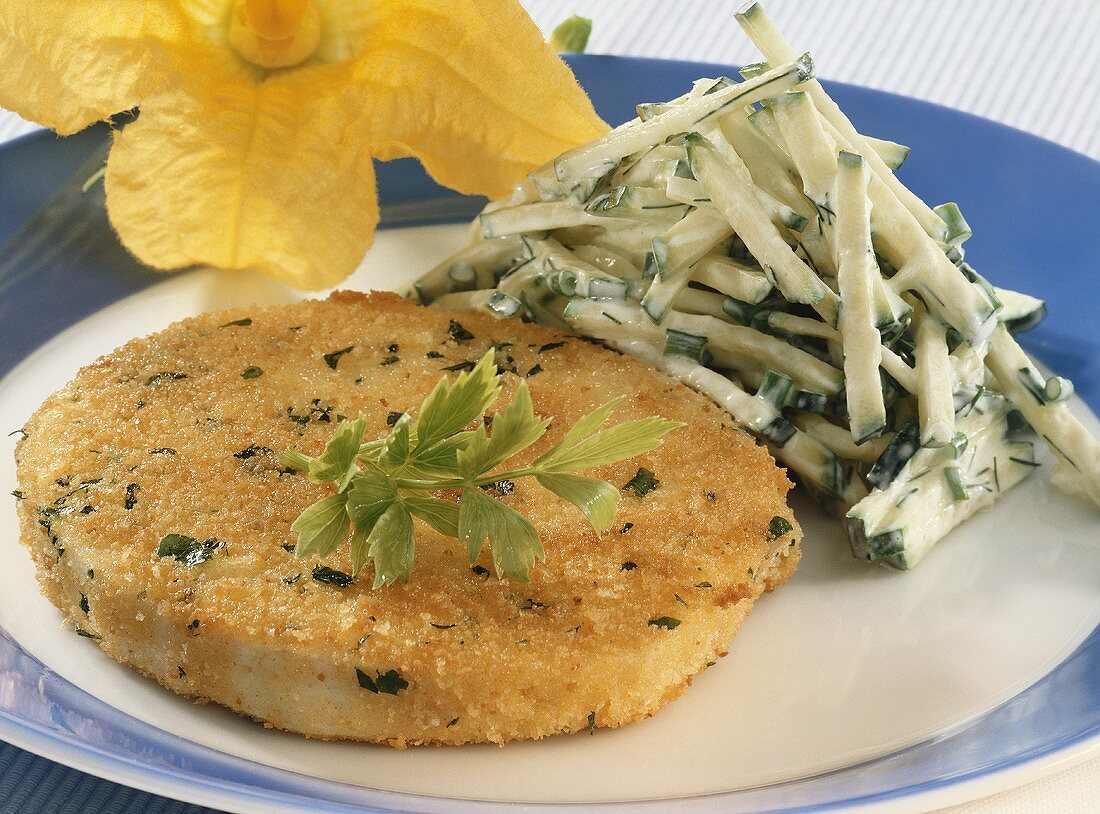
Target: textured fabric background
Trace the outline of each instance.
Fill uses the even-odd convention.
[[[1100,160],[1100,0],[858,0],[768,0],[767,9],[794,46],[812,52],[822,77],[891,91],[962,109],[1036,134]],[[574,12],[595,20],[588,52],[645,56],[743,64],[759,57],[731,18],[739,3],[719,0],[523,0],[535,21],[546,31]],[[202,814],[210,810],[154,797],[65,768],[0,743],[0,814]],[[1083,814],[1100,811],[1100,763],[1097,759],[1015,790],[948,810],[953,814]],[[0,143],[36,128],[0,109]]]

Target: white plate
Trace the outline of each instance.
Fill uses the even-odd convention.
[[[688,693],[649,721],[620,729],[496,747],[430,748],[401,751],[357,744],[324,743],[271,731],[214,706],[195,706],[110,660],[93,643],[61,628],[59,614],[38,592],[29,558],[16,543],[18,526],[10,503],[0,514],[0,566],[11,588],[0,594],[0,627],[51,671],[110,706],[180,739],[285,772],[356,787],[443,798],[525,803],[654,801],[726,793],[802,780],[871,761],[957,731],[1019,694],[1064,661],[1100,623],[1100,540],[1095,513],[1051,490],[1042,471],[939,544],[917,570],[903,574],[853,560],[840,527],[799,496],[794,503],[806,533],[804,560],[790,584],[762,599],[724,660],[698,677]],[[294,296],[258,277],[195,272],[166,280],[77,324],[35,352],[0,384],[0,416],[15,427],[78,368],[134,336],[161,329],[167,322],[217,307],[284,302]],[[368,262],[347,287],[399,287],[410,280],[393,278],[392,269],[425,269],[461,244],[464,227],[442,226],[382,232]],[[0,451],[0,490],[16,489],[9,438]],[[1074,407],[1093,433],[1100,431],[1097,420],[1078,402]],[[252,810],[238,798],[213,801],[235,810]]]

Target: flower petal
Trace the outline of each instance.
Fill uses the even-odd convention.
[[[4,0],[0,5],[0,65],[4,65],[4,76],[0,84],[0,105],[66,135],[136,105],[165,77],[159,57],[162,45],[179,37],[185,26],[174,9],[165,4],[146,0],[115,0],[91,3],[68,0]]]
[[[489,0],[443,4],[429,0],[392,0],[371,5],[369,12],[355,17],[344,11],[344,28],[359,24],[364,47],[355,59],[356,85],[352,102],[363,112],[361,126],[369,135],[378,158],[416,155],[438,181],[457,190],[498,196],[507,193],[517,179],[569,148],[599,136],[607,130],[567,67],[547,44],[532,21],[515,0]]]
[[[371,242],[378,215],[373,167],[365,139],[355,131],[338,102],[341,73],[332,65],[276,73],[259,83],[243,79],[226,63],[234,58],[223,49],[209,47],[185,61],[192,69],[143,103],[140,118],[116,135],[105,177],[109,215],[124,244],[148,265],[168,269],[204,264],[228,269],[255,268],[296,287],[314,289],[332,286],[354,271]]]

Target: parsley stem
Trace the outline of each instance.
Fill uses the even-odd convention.
[[[433,480],[397,478],[391,478],[390,482],[395,488],[429,490],[456,489],[486,485],[506,480],[513,480],[543,473],[540,468],[529,467],[525,468],[473,478],[457,478]]]

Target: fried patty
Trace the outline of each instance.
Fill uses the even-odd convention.
[[[788,579],[798,560],[801,533],[784,499],[791,484],[769,455],[706,398],[626,356],[538,326],[416,306],[393,295],[339,293],[323,301],[202,315],[130,343],[84,369],[35,413],[17,450],[22,538],[34,559],[42,589],[80,633],[95,638],[106,652],[180,694],[219,703],[275,727],[326,739],[355,739],[396,745],[509,741],[638,721],[678,696],[698,673],[721,656],[760,593]],[[531,459],[557,441],[578,418],[612,397],[626,394],[612,421],[658,415],[688,423],[648,455],[588,472],[623,487],[643,466],[660,482],[648,495],[625,489],[613,531],[598,537],[578,510],[531,481],[502,487],[496,496],[532,519],[547,552],[526,583],[494,577],[488,550],[472,568],[463,545],[416,521],[416,560],[411,581],[372,591],[370,566],[347,586],[312,559],[296,560],[291,522],[309,505],[332,491],[281,465],[277,453],[290,447],[318,455],[342,416],[367,415],[367,438],[383,436],[398,414],[417,407],[439,378],[474,362],[492,345],[503,373],[503,406],[526,379],[537,414],[554,417],[546,437],[519,457]],[[207,543],[205,561],[188,563],[156,553],[163,538],[174,533]],[[323,564],[334,571],[351,572],[346,545]]]

